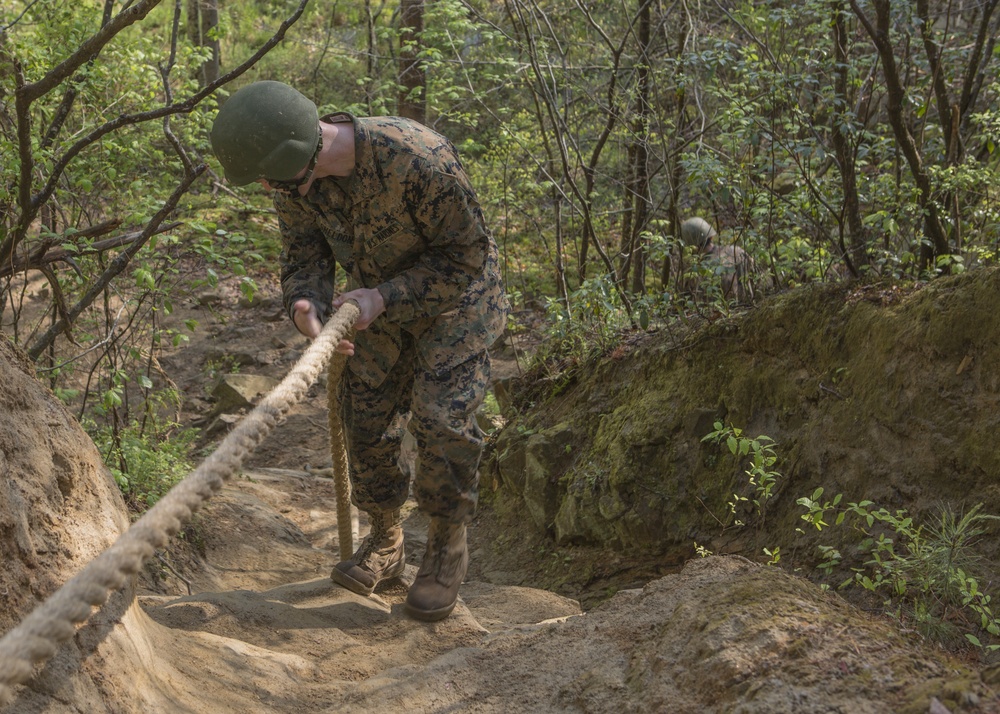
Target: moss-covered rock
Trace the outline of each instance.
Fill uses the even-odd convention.
[[[891,509],[904,508],[920,515],[948,503],[959,510],[983,501],[987,512],[1000,513],[1000,451],[994,446],[1000,412],[1000,271],[983,270],[922,285],[838,285],[810,286],[766,299],[746,313],[713,322],[681,336],[667,329],[634,339],[608,356],[579,367],[569,385],[511,422],[499,439],[496,464],[506,486],[498,497],[524,501],[534,523],[564,543],[600,544],[655,554],[689,554],[694,541],[726,549],[733,537],[788,548],[813,545],[810,534],[797,532],[802,511],[795,500],[822,486],[827,496],[843,492],[845,502],[867,499]],[[766,434],[776,440],[781,478],[764,520],[756,529],[722,529],[731,495],[747,487],[743,469],[717,446],[701,442],[716,420],[744,429],[746,435]],[[997,539],[989,539],[987,555],[997,560]]]

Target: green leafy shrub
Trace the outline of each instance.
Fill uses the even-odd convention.
[[[84,424],[130,506],[135,510],[142,511],[153,505],[191,470],[190,451],[199,433],[197,429],[180,427],[176,424],[166,424],[157,430],[151,430],[140,421],[133,421],[116,432],[111,426],[98,424],[88,419]]]
[[[604,351],[616,343],[620,333],[629,323],[629,316],[608,276],[601,276],[586,281],[570,295],[569,306],[563,301],[552,299],[547,301],[544,333],[545,343],[536,355],[539,360],[554,356],[581,358]]]
[[[1000,648],[995,640],[984,645],[981,638],[1000,638],[1000,620],[991,608],[992,596],[982,586],[991,579],[982,570],[982,558],[976,550],[976,543],[987,531],[987,524],[1000,518],[982,513],[980,503],[959,516],[951,507],[943,507],[932,522],[920,525],[904,510],[890,511],[865,501],[848,505],[847,512],[854,518],[854,524],[865,536],[860,547],[870,558],[840,587],[859,586],[871,592],[886,592],[885,606],[900,615],[909,615],[924,633],[940,639],[963,630],[964,637],[972,644],[992,651]]]
[[[959,516],[950,506],[942,507],[930,523],[920,523],[903,508],[892,511],[866,500],[841,506],[842,494],[837,494],[832,501],[822,501],[823,488],[817,488],[810,497],[802,497],[796,502],[807,511],[800,518],[821,530],[827,526],[828,512],[834,512],[834,525],[851,524],[863,537],[858,547],[866,559],[861,566],[852,567],[853,574],[838,585],[840,589],[855,587],[884,596],[883,607],[897,617],[910,619],[926,635],[938,640],[954,639],[959,631],[970,644],[990,651],[1000,650],[1000,619],[992,609],[992,594],[983,586],[991,580],[983,571],[982,558],[975,547],[992,522],[999,521],[1000,517],[982,513],[980,503]],[[820,545],[821,562],[816,567],[829,577],[842,562],[841,551],[828,545]]]

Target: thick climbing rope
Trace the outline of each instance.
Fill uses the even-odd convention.
[[[7,704],[13,696],[13,686],[30,680],[35,666],[51,658],[62,644],[74,635],[76,626],[89,618],[93,607],[104,604],[112,592],[122,587],[128,577],[138,572],[146,560],[185,524],[195,511],[241,467],[243,461],[263,440],[290,408],[302,398],[331,358],[336,347],[361,315],[358,306],[350,301],[338,310],[286,377],[229,433],[216,450],[198,467],[173,488],[110,546],[25,618],[22,622],[0,639],[0,706]]]
[[[329,435],[336,497],[339,547],[342,561],[349,560],[353,555],[353,539],[351,509],[351,497],[345,436],[343,426],[340,395],[342,373],[346,364],[346,355],[335,353],[329,364],[327,387]]]

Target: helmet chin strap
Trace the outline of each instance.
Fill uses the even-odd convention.
[[[321,152],[323,147],[323,134],[321,125],[316,148],[307,166],[302,178],[289,180],[285,181],[266,179],[265,180],[272,189],[280,191],[291,192],[308,183],[311,179],[316,167]]]

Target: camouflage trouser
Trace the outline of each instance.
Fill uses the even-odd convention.
[[[483,435],[475,419],[475,412],[485,396],[490,374],[490,357],[485,351],[446,372],[435,372],[420,360],[411,338],[406,335],[399,359],[381,385],[372,389],[349,370],[345,370],[344,420],[348,445],[353,502],[362,511],[397,509],[407,500],[410,479],[396,466],[403,435],[409,417],[409,429],[417,441],[418,454],[414,491],[418,505],[427,514],[457,522],[468,522],[474,513],[478,492],[478,468],[484,444]]]

